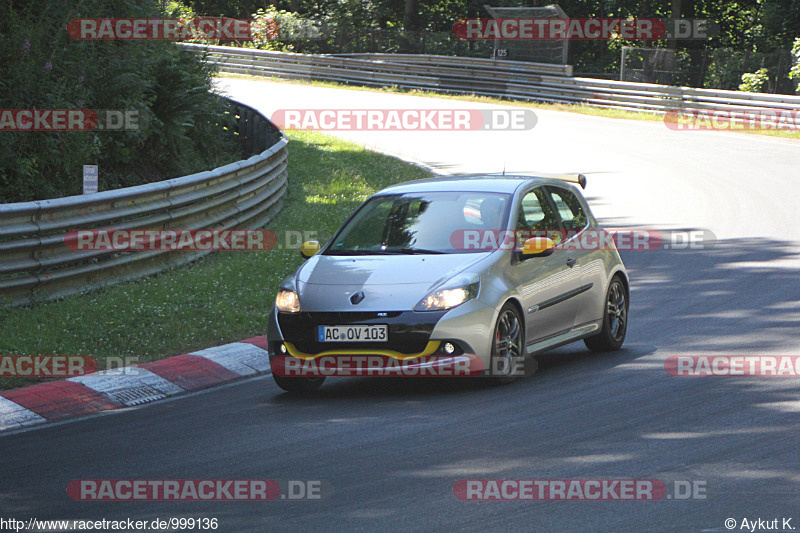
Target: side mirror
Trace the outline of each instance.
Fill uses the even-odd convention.
[[[520,259],[525,259],[533,257],[544,257],[553,254],[556,245],[553,240],[547,237],[533,237],[524,241],[522,249],[517,252]]]
[[[301,256],[305,259],[309,258],[316,254],[320,249],[320,245],[318,241],[306,241],[301,245],[300,252]]]

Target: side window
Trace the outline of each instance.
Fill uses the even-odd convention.
[[[547,236],[554,240],[556,243],[560,242],[560,228],[558,219],[546,199],[543,191],[540,187],[527,193],[522,199],[518,218],[517,229],[532,232],[539,232],[543,236]]]
[[[559,216],[566,230],[581,230],[587,225],[587,217],[581,204],[577,197],[569,190],[556,187],[548,187],[548,191],[552,200],[558,211]]]

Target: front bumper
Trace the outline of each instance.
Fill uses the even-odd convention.
[[[493,327],[497,312],[493,307],[475,299],[447,311],[418,312],[414,311],[376,312],[343,312],[331,313],[303,312],[296,314],[279,313],[273,305],[268,322],[268,349],[270,358],[289,355],[305,361],[323,356],[380,355],[399,360],[416,359],[423,357],[447,357],[472,354],[482,360],[484,367],[488,369]],[[317,327],[321,325],[388,325],[389,342],[361,343],[318,342]],[[455,352],[447,353],[444,349],[447,342],[455,346]]]

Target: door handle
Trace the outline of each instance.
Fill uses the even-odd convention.
[[[571,257],[567,259],[566,263],[569,267],[573,267],[577,261],[576,258],[572,257]]]

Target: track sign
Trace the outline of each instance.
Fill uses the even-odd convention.
[[[83,194],[98,193],[98,165],[83,165]]]

